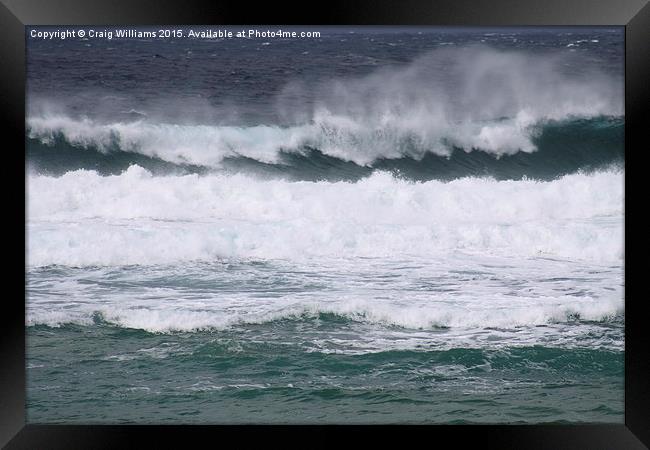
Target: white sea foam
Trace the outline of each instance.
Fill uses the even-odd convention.
[[[29,195],[37,191],[43,199],[28,202],[29,217],[28,243],[29,275],[27,324],[57,326],[72,323],[89,326],[98,318],[115,326],[165,333],[236,329],[288,319],[296,323],[320,319],[322,313],[335,314],[356,325],[348,329],[305,337],[310,351],[363,353],[405,348],[443,348],[511,345],[593,345],[617,348],[622,344],[593,325],[570,326],[568,320],[605,321],[624,313],[622,273],[622,195],[620,172],[568,176],[553,182],[500,182],[478,179],[420,183],[405,182],[380,173],[358,183],[260,181],[242,176],[218,177],[152,177],[137,167],[122,175],[106,178],[84,170],[57,178],[29,177]]]
[[[177,164],[192,164],[215,168],[221,167],[224,158],[243,156],[267,163],[278,163],[281,151],[302,152],[307,148],[316,148],[327,155],[366,166],[379,158],[421,157],[428,152],[446,156],[450,154],[453,147],[483,151],[497,155],[511,154],[521,151],[530,153],[537,149],[532,140],[538,130],[537,125],[541,123],[527,110],[519,111],[514,118],[496,122],[440,123],[437,118],[421,111],[422,117],[410,117],[402,115],[385,116],[376,124],[347,116],[334,114],[327,109],[319,109],[310,123],[294,126],[260,125],[248,127],[170,124],[145,122],[99,123],[86,118],[74,119],[65,116],[33,117],[28,118],[29,136],[47,144],[53,143],[57,135],[61,135],[71,144],[85,148],[92,147],[105,152],[117,149],[139,153]]]
[[[88,325],[100,314],[102,320],[125,328],[143,329],[152,332],[222,330],[243,324],[263,324],[281,319],[295,319],[300,317],[318,317],[319,313],[332,313],[355,321],[408,328],[430,330],[431,328],[449,327],[466,329],[503,328],[504,330],[525,326],[545,325],[550,323],[565,322],[575,316],[587,321],[598,321],[612,318],[623,313],[622,298],[607,299],[577,298],[572,296],[543,298],[500,296],[473,303],[456,298],[456,305],[441,299],[445,296],[438,294],[430,294],[428,304],[415,302],[414,307],[405,304],[346,298],[328,302],[286,305],[286,302],[276,302],[275,307],[267,303],[265,306],[269,310],[256,313],[248,309],[231,307],[230,310],[215,304],[213,310],[195,311],[187,307],[168,307],[135,308],[115,305],[87,305],[81,309],[86,313],[36,310],[29,312],[27,325],[44,324],[54,327],[71,323]],[[283,307],[277,308],[277,303],[285,304]]]
[[[505,295],[487,285],[474,284],[471,292],[452,294],[431,289],[427,292],[417,292],[407,289],[400,292],[384,290],[385,296],[375,297],[359,288],[356,294],[348,293],[334,296],[289,294],[280,297],[248,297],[244,294],[220,295],[217,290],[209,298],[195,299],[168,297],[166,301],[159,301],[153,294],[149,299],[135,293],[99,294],[102,301],[79,302],[75,307],[64,312],[37,298],[29,309],[27,325],[45,324],[51,326],[73,323],[87,325],[100,315],[101,320],[117,326],[164,333],[181,331],[224,330],[244,325],[269,323],[284,319],[317,319],[321,313],[331,313],[362,324],[389,326],[412,330],[431,330],[443,327],[453,330],[468,330],[499,329],[507,334],[520,327],[542,326],[563,323],[576,317],[588,321],[608,320],[623,313],[624,309],[620,286],[608,295],[585,296],[565,295],[546,296],[528,295]],[[445,341],[454,341],[454,333],[443,336]],[[537,330],[543,335],[545,331],[556,334],[557,329]],[[374,341],[388,338],[382,334],[373,337]],[[466,332],[462,337],[466,346],[468,337]],[[468,336],[477,339],[481,345],[482,336]]]
[[[609,261],[620,262],[623,257],[623,177],[621,171],[569,175],[552,182],[514,181],[468,178],[447,182],[410,182],[397,179],[387,173],[377,173],[358,182],[289,182],[281,180],[260,180],[242,175],[186,176],[155,177],[137,165],[120,175],[104,177],[94,172],[80,170],[57,177],[29,175],[27,189],[28,225],[28,263],[32,266],[58,264],[79,266],[94,265],[151,264],[196,260],[210,261],[222,257],[298,259],[323,256],[334,257],[409,255],[437,255],[460,251],[499,255],[563,257],[598,262]]]

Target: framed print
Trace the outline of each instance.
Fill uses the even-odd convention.
[[[18,264],[9,264],[7,281],[19,291],[8,300],[3,342],[3,442],[9,448],[120,447],[158,437],[163,445],[213,434],[304,430],[329,438],[329,430],[411,431],[502,448],[642,448],[647,445],[648,355],[644,318],[629,288],[630,202],[629,156],[639,152],[647,93],[650,6],[631,0],[623,3],[549,2],[542,7],[523,2],[340,2],[290,14],[275,5],[258,8],[230,3],[161,3],[3,2],[4,122],[12,126],[7,165],[21,189],[10,219],[24,240],[15,247],[24,268],[24,290],[18,286]],[[26,149],[21,172],[16,148]]]

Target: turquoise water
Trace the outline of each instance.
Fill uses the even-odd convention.
[[[286,320],[224,332],[158,334],[119,328],[99,322],[94,326],[67,326],[57,330],[37,325],[28,330],[29,360],[28,422],[62,423],[498,423],[581,422],[623,423],[623,352],[588,348],[564,349],[539,346],[438,350],[434,347],[355,354],[316,351],[308,334],[354,334],[364,327],[332,315],[320,315],[315,318]],[[601,327],[613,337],[622,334],[621,324]]]
[[[27,330],[28,416],[29,422],[82,423],[456,423],[623,422],[624,318],[620,311],[621,288],[610,285],[620,274],[620,268],[538,258],[514,260],[463,255],[437,262],[414,258],[409,261],[371,258],[321,260],[319,264],[260,261],[227,261],[166,266],[92,267],[45,267],[28,273],[30,299]]]

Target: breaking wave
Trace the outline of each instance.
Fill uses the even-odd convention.
[[[520,256],[545,256],[620,262],[624,256],[623,223],[623,176],[621,170],[569,175],[548,183],[533,180],[499,181],[487,178],[465,178],[447,182],[411,182],[380,171],[358,182],[291,182],[284,180],[264,180],[243,175],[192,175],[156,177],[141,167],[133,166],[120,175],[102,176],[93,171],[78,170],[59,177],[33,176],[28,177],[28,262],[36,266],[59,264],[78,266],[98,265],[151,264],[196,260],[213,260],[220,257],[269,258],[341,257],[350,256],[384,257],[396,254],[431,257],[442,252],[461,251]]]

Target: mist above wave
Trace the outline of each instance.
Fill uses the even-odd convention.
[[[482,151],[497,155],[536,151],[534,137],[545,122],[578,117],[619,116],[623,114],[623,80],[601,72],[577,73],[567,69],[569,56],[565,53],[528,53],[520,51],[504,51],[482,46],[434,50],[403,66],[388,66],[362,77],[328,80],[311,85],[299,80],[290,81],[269,107],[276,109],[277,123],[212,124],[163,121],[142,114],[137,121],[101,120],[69,115],[64,105],[38,104],[32,106],[27,121],[29,136],[47,143],[60,136],[76,146],[137,152],[172,162],[218,167],[226,157],[243,156],[267,163],[278,162],[281,151],[301,152],[306,147],[316,148],[324,154],[365,166],[380,158],[421,157],[427,152],[448,156],[452,148]],[[580,56],[571,55],[573,64]]]

